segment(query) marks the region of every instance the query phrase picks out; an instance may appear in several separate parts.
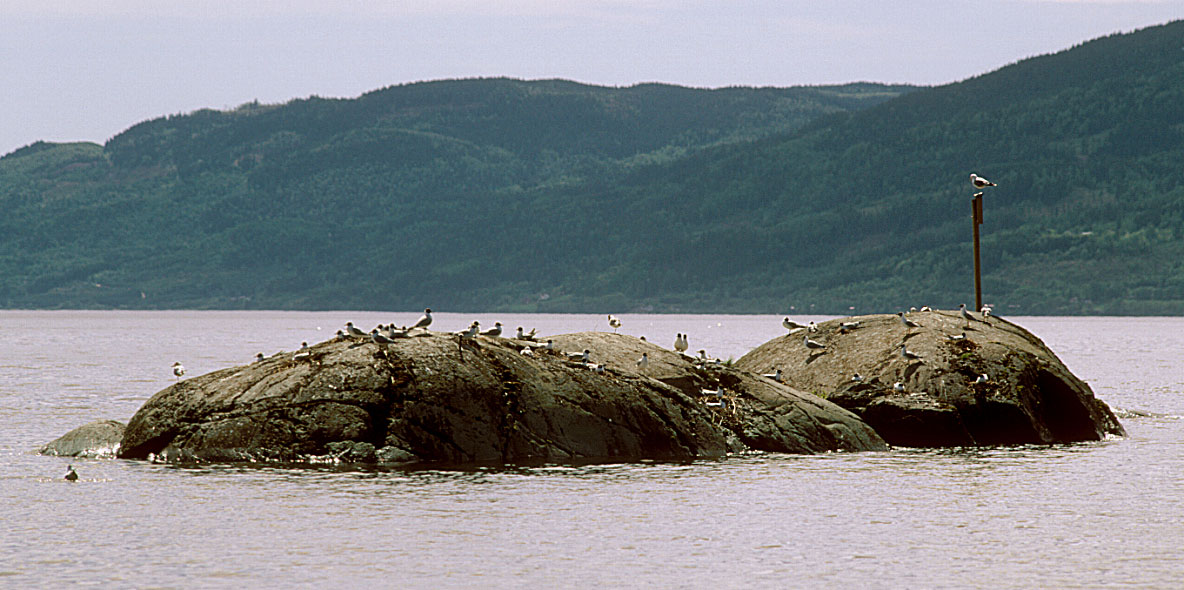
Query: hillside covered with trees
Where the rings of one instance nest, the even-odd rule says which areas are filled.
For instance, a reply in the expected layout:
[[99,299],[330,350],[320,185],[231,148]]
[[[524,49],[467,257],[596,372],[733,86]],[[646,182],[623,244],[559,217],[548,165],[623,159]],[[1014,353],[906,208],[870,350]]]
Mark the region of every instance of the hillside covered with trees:
[[1094,40],[1053,55],[1036,57],[955,84],[923,89],[862,83],[835,87],[692,89],[661,85],[607,88],[562,81],[459,80],[395,86],[352,99],[309,99],[166,117],[138,124],[104,144],[33,144],[0,160],[0,307],[371,309],[418,309],[555,311],[876,312],[925,305],[952,307],[973,301],[969,172],[978,172],[1001,185],[987,191],[983,238],[984,299],[1003,313],[1184,314],[1184,192],[1177,169],[1184,155],[1184,21]]

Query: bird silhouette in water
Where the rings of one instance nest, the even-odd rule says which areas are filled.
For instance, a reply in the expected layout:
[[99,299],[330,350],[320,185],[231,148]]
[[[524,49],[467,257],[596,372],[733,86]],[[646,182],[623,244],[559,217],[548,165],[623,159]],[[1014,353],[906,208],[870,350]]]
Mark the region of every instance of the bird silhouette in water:
[[70,481],[76,481],[79,477],[73,468],[72,465],[68,465],[67,472],[64,477],[65,480]]

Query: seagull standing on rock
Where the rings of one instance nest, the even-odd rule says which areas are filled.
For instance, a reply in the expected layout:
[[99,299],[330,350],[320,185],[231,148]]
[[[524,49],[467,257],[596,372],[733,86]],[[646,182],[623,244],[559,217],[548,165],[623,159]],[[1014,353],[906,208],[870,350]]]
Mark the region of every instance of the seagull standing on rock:
[[762,376],[773,380],[779,383],[782,382],[782,373],[781,369],[775,369],[775,373],[763,374]]
[[689,346],[689,342],[688,337],[684,334],[680,333],[676,335],[676,339],[674,345],[675,350],[680,353],[684,353],[688,350]]
[[905,318],[904,312],[898,312],[897,314],[900,319],[901,323],[907,328],[916,328],[920,326],[906,317]]
[[800,329],[807,327],[792,320],[788,317],[785,317],[782,322],[783,327],[784,327],[791,332]]
[[638,368],[643,369],[647,368],[649,364],[648,353],[643,352],[641,358],[637,360],[636,365]]
[[969,324],[970,322],[975,321],[971,313],[967,309],[964,303],[960,305],[960,314],[963,319]]
[[481,333],[482,335],[492,337],[497,337],[501,335],[502,331],[502,324],[499,322],[495,322],[494,327]]
[[900,355],[907,360],[917,360],[921,358],[918,354],[908,351],[906,344],[902,343],[900,347]]
[[431,309],[427,307],[424,311],[424,315],[410,328],[413,329],[420,328],[427,329],[432,323]]
[[179,362],[174,362],[172,366],[172,371],[174,375],[178,381],[185,374],[186,370],[184,366]]
[[368,334],[355,326],[352,321],[346,323],[346,331],[349,336],[354,337],[368,337]]
[[615,333],[621,325],[621,321],[613,315],[609,314],[608,317],[608,325],[612,328]]
[[978,188],[993,187],[997,186],[997,184],[977,175],[978,174],[972,173],[970,175],[970,180],[974,187]]
[[590,349],[586,349],[581,353],[567,353],[566,355],[569,360],[586,364],[590,362]]
[[824,349],[827,347],[825,345],[819,342],[812,340],[807,336],[803,336],[803,340],[804,346],[808,349]]

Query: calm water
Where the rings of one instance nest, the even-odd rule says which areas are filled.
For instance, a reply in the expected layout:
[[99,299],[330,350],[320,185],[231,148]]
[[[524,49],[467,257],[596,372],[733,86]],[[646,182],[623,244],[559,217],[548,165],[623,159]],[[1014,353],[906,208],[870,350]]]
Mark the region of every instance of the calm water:
[[[172,383],[169,366],[178,359],[195,375],[330,337],[347,319],[366,327],[381,322],[411,323],[419,313],[151,312],[0,312],[0,581],[0,587],[54,587],[71,584],[109,588],[298,587],[548,588],[631,587],[744,588],[1176,588],[1184,575],[1184,318],[1013,318],[1045,340],[1119,414],[1131,437],[1093,444],[961,451],[895,450],[891,452],[821,456],[757,455],[683,464],[559,466],[463,472],[323,470],[226,466],[188,468],[113,460],[73,460],[32,455],[33,448],[96,418],[126,421],[152,394]],[[624,315],[622,331],[668,346],[677,332],[689,332],[693,349],[734,358],[782,332],[777,316],[638,316]],[[461,329],[474,319],[554,333],[606,328],[603,316],[437,314],[434,329]],[[60,478],[71,461],[82,478],[73,484]]]

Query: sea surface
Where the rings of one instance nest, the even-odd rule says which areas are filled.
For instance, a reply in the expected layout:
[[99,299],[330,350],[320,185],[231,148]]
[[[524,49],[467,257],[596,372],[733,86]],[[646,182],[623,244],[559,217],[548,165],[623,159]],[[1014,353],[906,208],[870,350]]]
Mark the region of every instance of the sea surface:
[[[808,456],[756,454],[684,463],[557,465],[454,471],[227,465],[179,466],[109,459],[79,460],[35,455],[36,447],[97,418],[127,421],[150,396],[174,382],[169,366],[179,360],[193,376],[328,338],[348,320],[360,326],[412,323],[418,312],[220,312],[0,311],[0,588],[712,588],[1179,588],[1184,571],[1184,318],[1009,318],[1040,336],[1120,417],[1129,437],[1085,444],[953,450],[896,449],[886,452]],[[669,347],[678,331],[690,334],[691,348],[724,358],[737,357],[783,332],[779,316],[621,315],[623,331]],[[603,315],[437,314],[432,328],[458,331],[475,319],[549,334],[608,329]],[[64,481],[67,464],[73,464],[81,479]]]

